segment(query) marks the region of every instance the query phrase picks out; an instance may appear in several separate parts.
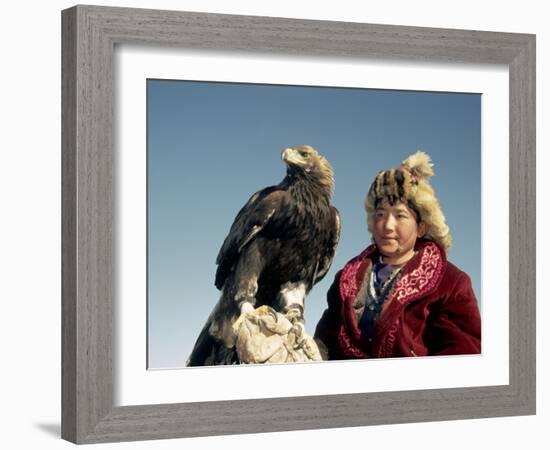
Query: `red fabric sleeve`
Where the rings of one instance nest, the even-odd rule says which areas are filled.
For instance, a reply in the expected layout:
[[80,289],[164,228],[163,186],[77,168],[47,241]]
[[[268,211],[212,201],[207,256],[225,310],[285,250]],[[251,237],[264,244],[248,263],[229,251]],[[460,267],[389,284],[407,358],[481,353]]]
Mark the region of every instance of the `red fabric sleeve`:
[[430,315],[426,329],[425,342],[431,355],[479,354],[481,350],[481,320],[476,298],[472,288],[470,278],[464,273],[460,271],[456,284],[438,306],[435,306]]

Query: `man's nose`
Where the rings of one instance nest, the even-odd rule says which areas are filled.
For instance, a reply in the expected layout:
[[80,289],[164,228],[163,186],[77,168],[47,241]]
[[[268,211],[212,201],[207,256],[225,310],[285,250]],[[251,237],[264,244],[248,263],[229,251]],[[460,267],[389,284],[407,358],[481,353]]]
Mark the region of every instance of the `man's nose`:
[[396,222],[394,217],[392,216],[394,215],[389,214],[386,218],[385,222],[384,223],[384,229],[387,230],[392,230],[395,228],[395,224]]

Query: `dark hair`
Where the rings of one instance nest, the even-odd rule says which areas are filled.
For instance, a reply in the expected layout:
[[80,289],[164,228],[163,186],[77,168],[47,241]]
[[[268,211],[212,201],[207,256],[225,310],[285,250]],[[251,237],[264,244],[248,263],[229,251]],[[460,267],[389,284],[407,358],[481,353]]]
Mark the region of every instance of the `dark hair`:
[[374,205],[375,209],[376,210],[383,199],[387,199],[391,206],[392,206],[399,201],[409,207],[415,214],[415,219],[417,224],[420,224],[422,221],[421,215],[415,205],[409,200],[405,200],[404,198],[400,198],[393,195],[388,195],[388,196],[377,198]]

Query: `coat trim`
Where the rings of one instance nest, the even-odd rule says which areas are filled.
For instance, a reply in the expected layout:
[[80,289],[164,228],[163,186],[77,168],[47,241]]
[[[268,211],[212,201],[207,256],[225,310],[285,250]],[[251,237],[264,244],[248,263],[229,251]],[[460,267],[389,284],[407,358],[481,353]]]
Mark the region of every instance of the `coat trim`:
[[[425,296],[436,290],[442,280],[446,263],[445,252],[433,241],[419,239],[417,243],[417,253],[405,266],[390,295],[384,304],[380,316],[375,325],[375,330],[373,338],[374,348],[379,347],[379,357],[391,355],[395,340],[395,335],[398,330],[400,313],[408,303]],[[379,254],[375,245],[371,245],[358,256],[350,261],[343,269],[340,281],[339,288],[343,311],[344,320],[338,334],[338,340],[345,354],[350,357],[361,358],[368,357],[368,346],[361,337],[361,333],[354,313],[353,304],[363,282],[365,273],[371,266],[373,260],[377,258]]]

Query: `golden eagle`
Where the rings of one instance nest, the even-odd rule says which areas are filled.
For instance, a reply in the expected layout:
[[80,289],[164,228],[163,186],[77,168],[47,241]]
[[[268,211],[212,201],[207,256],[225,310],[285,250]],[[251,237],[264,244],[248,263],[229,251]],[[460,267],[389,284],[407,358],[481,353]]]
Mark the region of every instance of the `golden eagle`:
[[287,167],[286,177],[277,185],[266,188],[255,193],[238,213],[217,257],[216,287],[221,290],[221,297],[208,319],[198,338],[187,362],[188,366],[240,363],[235,350],[235,335],[232,326],[241,313],[263,305],[268,305],[277,311],[285,313],[292,309],[300,311],[299,320],[303,320],[304,298],[314,285],[324,277],[330,268],[340,236],[340,217],[336,208],[330,204],[334,186],[333,171],[328,161],[311,146],[302,145],[283,150],[282,157]]

